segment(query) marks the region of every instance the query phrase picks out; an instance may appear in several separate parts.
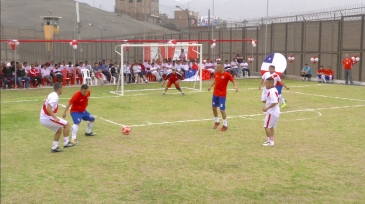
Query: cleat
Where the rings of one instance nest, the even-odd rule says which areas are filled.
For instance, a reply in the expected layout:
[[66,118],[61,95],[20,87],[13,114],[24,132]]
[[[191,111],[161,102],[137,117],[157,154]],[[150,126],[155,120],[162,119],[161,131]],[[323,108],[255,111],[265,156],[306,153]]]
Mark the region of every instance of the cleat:
[[77,139],[73,139],[69,141],[71,142],[70,143],[74,145],[78,144],[78,140]]
[[219,130],[221,131],[225,131],[229,128],[228,127],[223,125],[221,129]]
[[183,93],[182,91],[182,95],[186,95]]
[[55,148],[57,149],[51,149],[51,153],[53,153],[62,152],[61,148],[60,150],[59,147]]
[[286,107],[286,103],[282,103],[281,108],[285,108]]
[[65,146],[64,144],[64,148],[66,148],[76,146],[70,142],[68,142]]
[[263,143],[263,146],[272,146],[270,147],[274,146],[274,142],[266,141],[268,142]]
[[164,91],[162,95],[165,95],[165,93]]
[[220,124],[220,122],[215,122],[214,127],[213,125],[213,129],[216,129]]
[[85,136],[96,136],[96,133],[91,132],[89,133],[85,133]]

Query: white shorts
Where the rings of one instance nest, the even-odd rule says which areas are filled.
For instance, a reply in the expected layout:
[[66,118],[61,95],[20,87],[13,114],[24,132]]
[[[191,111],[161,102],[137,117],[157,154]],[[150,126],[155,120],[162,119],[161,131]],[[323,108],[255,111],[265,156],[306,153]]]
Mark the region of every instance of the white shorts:
[[53,131],[56,132],[61,128],[64,128],[66,126],[67,122],[67,121],[61,118],[60,117],[58,122],[54,121],[53,117],[52,119],[40,119],[40,123],[44,126]]
[[274,116],[271,114],[267,114],[264,121],[264,126],[262,127],[267,128],[276,128],[278,121],[279,117]]
[[261,101],[266,101],[267,97],[267,95],[268,89],[264,88],[263,87],[262,92]]

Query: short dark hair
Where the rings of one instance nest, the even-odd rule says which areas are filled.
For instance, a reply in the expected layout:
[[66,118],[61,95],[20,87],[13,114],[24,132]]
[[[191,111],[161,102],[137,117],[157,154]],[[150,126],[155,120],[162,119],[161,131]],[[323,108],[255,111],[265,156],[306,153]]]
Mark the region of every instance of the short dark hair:
[[270,65],[269,68],[271,67],[275,69],[275,66],[274,65]]
[[266,79],[267,81],[272,82],[275,80],[271,77],[270,77]]
[[54,91],[58,91],[61,87],[62,89],[62,84],[57,82],[57,83],[54,84]]
[[81,89],[85,89],[86,91],[88,89],[88,85],[87,84],[83,84],[81,87]]

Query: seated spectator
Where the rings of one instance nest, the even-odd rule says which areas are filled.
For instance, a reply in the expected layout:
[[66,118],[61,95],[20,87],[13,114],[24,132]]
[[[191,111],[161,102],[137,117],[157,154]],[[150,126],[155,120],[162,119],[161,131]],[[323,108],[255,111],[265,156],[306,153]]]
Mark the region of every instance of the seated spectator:
[[307,80],[306,79],[306,77],[308,81],[311,81],[312,74],[312,70],[311,69],[308,65],[309,64],[305,64],[302,70],[301,71],[301,76],[303,77],[303,81]]
[[[11,64],[6,64],[2,70],[3,74],[3,89],[7,88],[6,87],[6,83],[8,85],[8,89],[11,89],[12,87],[13,82],[14,84],[14,77],[13,72],[15,72],[15,67],[11,66],[13,63],[9,63]],[[9,83],[8,81],[9,79]]]
[[103,85],[104,83],[104,77],[102,73],[102,71],[98,63],[94,63],[94,65],[93,69],[94,75],[97,80],[99,80],[100,84]]
[[236,58],[233,58],[231,62],[231,73],[233,77],[238,77],[238,71],[239,73],[238,66],[239,65]]
[[[119,67],[117,62],[116,61],[112,67],[111,65],[109,72],[110,70],[111,75],[116,78],[116,81],[118,81],[119,77]],[[112,61],[111,59],[110,61]]]
[[[134,64],[132,66],[132,70],[134,75],[135,81],[135,83],[142,83],[143,77],[145,75],[143,75],[141,66],[134,60]],[[144,81],[147,83],[147,80]]]
[[102,74],[106,77],[106,78],[109,83],[111,79],[111,75],[110,73],[107,69],[105,60],[104,59],[102,63],[100,60],[98,67],[98,70],[100,70]]
[[17,68],[17,73],[16,71],[17,79],[17,80],[19,87],[24,88],[22,82],[22,80],[25,80],[25,87],[28,88],[29,88],[30,82],[30,77],[28,77],[26,72],[25,69],[22,69],[22,65],[19,65]]
[[123,69],[124,77],[126,77],[126,82],[128,83],[132,83],[131,67],[129,63],[129,62],[124,61]]
[[242,71],[243,77],[245,77],[245,72],[249,73],[248,74],[248,77],[250,77],[250,70],[248,68],[248,62],[247,64],[246,60],[243,60],[241,64],[240,62],[240,67]]
[[[62,83],[62,80],[63,76],[61,70],[62,72],[61,65],[57,64],[55,64],[55,66],[53,70],[53,73],[57,79],[57,82]],[[63,68],[66,69],[66,68],[67,67]]]
[[49,64],[45,64],[47,65],[44,65],[42,70],[41,71],[41,75],[44,80],[48,81],[48,82],[52,87],[53,85],[53,78],[51,76],[51,70],[46,66]]
[[320,67],[317,72],[317,75],[318,83],[320,83],[325,81],[325,70],[323,66],[320,66]]
[[157,70],[157,66],[156,68],[155,63],[152,63],[150,69],[151,75],[152,73],[155,77],[157,82],[158,80],[159,82],[162,81],[162,78],[160,74]]
[[325,78],[324,79],[324,83],[328,82],[325,80],[328,80],[330,84],[331,82],[332,84],[332,81],[334,77],[334,72],[331,68],[331,66],[329,66],[328,65],[327,70],[324,71]]
[[[31,64],[31,68],[28,73],[29,76],[31,81],[32,81],[34,87],[36,87],[40,85],[41,81],[42,80],[41,75],[38,69],[37,70],[33,64]],[[37,82],[34,81],[38,80],[37,81]]]
[[225,60],[224,65],[225,71],[231,74],[232,75],[233,75],[233,71],[231,69],[231,64],[227,61],[229,60]]

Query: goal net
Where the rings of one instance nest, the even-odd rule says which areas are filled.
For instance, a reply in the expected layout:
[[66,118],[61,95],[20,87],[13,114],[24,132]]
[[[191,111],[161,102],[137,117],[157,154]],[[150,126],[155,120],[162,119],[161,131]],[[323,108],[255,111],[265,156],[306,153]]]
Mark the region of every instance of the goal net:
[[[185,93],[190,91],[197,92],[202,92],[202,67],[202,44],[197,44],[197,42],[170,42],[168,43],[155,43],[133,44],[126,43],[115,46],[115,52],[119,54],[121,58],[121,65],[115,91],[111,91],[110,93],[122,96],[130,93],[133,94],[141,94],[141,92],[151,94],[158,93],[164,90],[165,87],[162,86],[167,74],[171,73],[172,68],[173,68],[182,75],[183,80],[180,81],[180,86]],[[129,58],[125,54],[132,48],[137,49],[141,52],[142,50],[142,59]],[[143,72],[143,76],[133,73],[133,65],[135,59],[137,64],[141,62],[145,68],[145,72]],[[173,85],[170,89],[176,89]],[[167,82],[163,85],[166,86]]]

